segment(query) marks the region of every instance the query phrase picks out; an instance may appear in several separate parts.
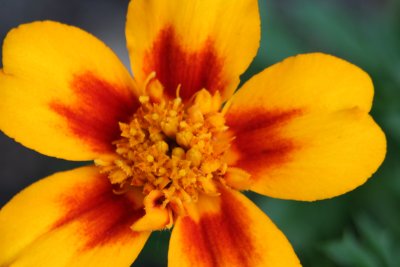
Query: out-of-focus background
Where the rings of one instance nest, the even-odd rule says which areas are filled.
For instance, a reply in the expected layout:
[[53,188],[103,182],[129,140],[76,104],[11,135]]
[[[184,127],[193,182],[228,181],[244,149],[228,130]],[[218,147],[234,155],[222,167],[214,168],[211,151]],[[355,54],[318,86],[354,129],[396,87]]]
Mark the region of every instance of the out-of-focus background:
[[[304,266],[327,266],[395,267],[400,265],[400,46],[400,0],[262,0],[260,4],[262,23],[262,41],[258,55],[248,71],[241,77],[245,80],[268,66],[294,54],[318,51],[333,54],[360,66],[371,75],[375,85],[375,96],[372,114],[387,134],[388,152],[383,166],[366,184],[350,193],[333,199],[311,203],[279,200],[248,194],[273,220],[286,235],[293,245]],[[129,61],[125,45],[124,26],[128,0],[0,0],[0,43],[11,28],[26,22],[49,19],[78,26],[96,35],[113,49],[127,66]],[[0,206],[4,205],[11,197],[23,188],[41,178],[60,170],[67,170],[78,164],[43,156],[22,146],[0,133]],[[133,266],[166,266],[169,231],[154,233]]]

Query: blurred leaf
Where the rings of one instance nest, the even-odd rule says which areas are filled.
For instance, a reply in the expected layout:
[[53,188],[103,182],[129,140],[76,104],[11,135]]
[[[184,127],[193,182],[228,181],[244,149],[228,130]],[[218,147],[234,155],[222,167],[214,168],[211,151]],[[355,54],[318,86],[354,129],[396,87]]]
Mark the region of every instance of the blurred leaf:
[[357,219],[358,228],[361,234],[361,237],[365,239],[366,246],[368,246],[373,253],[375,253],[386,266],[395,266],[396,261],[395,259],[394,246],[394,242],[393,238],[386,229],[384,229],[366,216],[362,216]]
[[352,234],[346,232],[344,235],[342,240],[330,243],[324,249],[328,256],[330,256],[334,261],[342,266],[367,267],[376,267],[380,266],[377,260],[366,251],[358,242]]
[[356,231],[346,230],[342,238],[342,239],[329,242],[322,247],[322,249],[328,257],[332,258],[335,262],[341,266],[362,267],[397,267],[400,259],[400,252],[395,242],[395,237],[386,229],[383,226],[379,225],[366,215],[357,217],[356,222]]

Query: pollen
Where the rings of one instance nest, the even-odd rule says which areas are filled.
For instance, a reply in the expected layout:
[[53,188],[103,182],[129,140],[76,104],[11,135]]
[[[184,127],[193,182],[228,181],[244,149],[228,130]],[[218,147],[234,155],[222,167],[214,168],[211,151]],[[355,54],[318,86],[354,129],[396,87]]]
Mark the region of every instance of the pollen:
[[185,211],[185,206],[189,203],[195,203],[201,194],[218,195],[217,184],[223,180],[227,170],[227,165],[224,161],[224,154],[229,145],[222,137],[227,128],[225,124],[224,117],[220,110],[221,106],[221,99],[219,94],[212,95],[204,89],[200,91],[189,101],[184,103],[180,97],[178,88],[176,98],[167,100],[159,97],[155,102],[152,96],[161,94],[150,93],[139,97],[141,105],[133,115],[128,123],[120,123],[121,137],[115,141],[116,155],[113,159],[96,161],[102,172],[107,174],[111,183],[120,187],[120,191],[133,187],[140,188],[145,195],[154,194],[150,192],[157,192],[158,202],[162,208],[168,210],[168,214],[182,215]]

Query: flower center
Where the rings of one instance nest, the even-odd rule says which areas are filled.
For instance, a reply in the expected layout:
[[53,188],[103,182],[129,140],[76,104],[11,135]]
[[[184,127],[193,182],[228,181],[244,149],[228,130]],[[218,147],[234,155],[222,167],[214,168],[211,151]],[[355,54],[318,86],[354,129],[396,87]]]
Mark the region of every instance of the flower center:
[[201,90],[188,103],[184,104],[179,96],[172,100],[151,101],[150,96],[141,96],[139,100],[141,105],[128,123],[120,123],[121,139],[114,141],[117,157],[109,161],[96,161],[102,172],[107,174],[111,183],[119,186],[122,192],[133,187],[140,187],[146,196],[157,191],[157,202],[162,208],[169,207],[175,214],[183,214],[185,204],[197,201],[199,194],[218,195],[217,184],[222,181],[227,169],[227,165],[223,159],[224,153],[227,149],[229,144],[223,136],[226,129],[224,117],[220,111],[221,101],[218,93],[213,96],[206,90]]

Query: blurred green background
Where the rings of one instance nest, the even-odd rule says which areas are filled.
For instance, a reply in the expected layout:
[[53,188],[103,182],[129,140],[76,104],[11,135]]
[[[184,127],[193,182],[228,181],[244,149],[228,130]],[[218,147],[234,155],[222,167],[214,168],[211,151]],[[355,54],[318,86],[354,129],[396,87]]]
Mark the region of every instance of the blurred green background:
[[[249,69],[242,77],[243,81],[270,65],[295,54],[318,51],[332,54],[345,59],[361,67],[371,75],[375,85],[375,97],[372,113],[377,122],[385,131],[388,142],[388,152],[385,162],[376,174],[366,184],[350,193],[333,199],[309,203],[273,199],[253,194],[248,194],[272,219],[286,235],[293,245],[304,266],[328,266],[393,267],[400,266],[400,49],[400,0],[269,0],[259,1],[262,21],[262,40],[258,55]],[[79,26],[93,33],[113,48],[127,65],[128,62],[124,38],[124,21],[128,0],[72,1],[39,0],[35,1],[0,0],[0,38],[3,39],[7,31],[21,23],[35,20],[52,19]],[[49,158],[24,148],[1,134],[0,173],[1,206],[5,203],[18,191],[40,178],[59,170],[68,169],[78,164]],[[154,232],[134,266],[166,266],[169,231]]]

